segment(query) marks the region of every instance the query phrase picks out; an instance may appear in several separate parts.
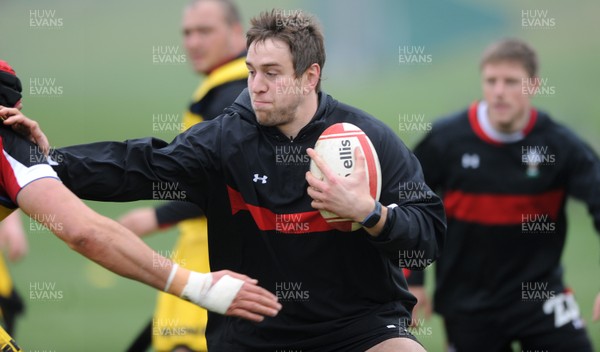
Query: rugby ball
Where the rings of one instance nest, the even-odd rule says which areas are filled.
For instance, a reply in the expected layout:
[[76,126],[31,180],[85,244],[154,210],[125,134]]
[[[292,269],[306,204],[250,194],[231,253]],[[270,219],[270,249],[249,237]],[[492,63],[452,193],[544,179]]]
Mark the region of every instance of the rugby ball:
[[[357,147],[361,149],[366,161],[366,166],[365,170],[371,195],[374,199],[379,200],[381,189],[381,170],[379,160],[375,148],[366,134],[358,127],[350,123],[336,123],[325,130],[318,139],[315,145],[314,150],[334,172],[341,176],[349,176],[354,171],[355,165],[355,151]],[[361,228],[360,223],[354,222],[350,219],[342,218],[333,213],[321,210],[320,213],[329,225],[338,230],[347,232],[357,230]],[[310,168],[311,173],[318,178],[322,180],[323,176],[321,171],[311,159]]]

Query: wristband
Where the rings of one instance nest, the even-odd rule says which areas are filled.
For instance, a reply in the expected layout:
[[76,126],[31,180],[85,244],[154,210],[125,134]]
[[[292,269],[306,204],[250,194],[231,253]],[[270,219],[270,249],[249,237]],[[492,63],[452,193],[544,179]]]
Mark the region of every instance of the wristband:
[[204,273],[191,272],[188,281],[181,294],[182,298],[216,313],[225,314],[232,302],[244,283],[244,281],[232,277],[228,275],[224,275],[216,284],[212,285],[212,273]]
[[169,292],[169,289],[171,285],[179,266],[178,264],[174,263],[172,267],[172,269],[167,280],[165,287],[163,291],[165,292]]
[[371,228],[375,226],[379,221],[381,217],[381,212],[382,206],[380,202],[376,201],[375,202],[375,209],[361,222],[360,223],[361,225],[367,228]]

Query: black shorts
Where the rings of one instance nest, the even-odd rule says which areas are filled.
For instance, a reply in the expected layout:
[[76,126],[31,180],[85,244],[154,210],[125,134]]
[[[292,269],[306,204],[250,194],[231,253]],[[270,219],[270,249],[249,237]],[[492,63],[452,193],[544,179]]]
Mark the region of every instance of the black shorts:
[[398,330],[397,328],[374,332],[372,336],[357,337],[348,341],[333,346],[329,346],[315,349],[311,348],[261,348],[261,349],[242,347],[237,345],[229,344],[222,344],[217,348],[209,347],[209,351],[246,352],[278,352],[282,351],[299,352],[320,352],[324,351],[331,352],[363,352],[387,340],[400,337],[404,338],[408,338],[420,344],[418,340],[406,329],[402,329]]
[[[363,352],[387,340],[395,338],[408,338],[419,343],[406,327],[411,322],[407,318],[399,319],[384,313],[380,314],[374,313],[352,322],[351,324],[346,325],[344,329],[332,331],[333,334],[316,336],[306,332],[312,339],[310,346],[306,345],[274,344],[252,347],[248,346],[244,347],[241,343],[237,343],[226,337],[232,334],[232,330],[221,330],[223,339],[215,343],[211,331],[207,329],[207,337],[209,346],[208,350],[214,352],[278,352],[285,351],[294,352],[298,351],[305,352]],[[339,336],[345,336],[341,340]]]
[[521,351],[577,352],[593,352],[592,346],[579,314],[579,309],[571,293],[562,293],[549,300],[536,302],[530,301],[522,301],[515,305],[502,311],[482,316],[467,315],[460,317],[444,318],[448,341],[449,351],[458,352],[484,351],[489,352],[512,352],[511,344],[516,341],[521,345]]

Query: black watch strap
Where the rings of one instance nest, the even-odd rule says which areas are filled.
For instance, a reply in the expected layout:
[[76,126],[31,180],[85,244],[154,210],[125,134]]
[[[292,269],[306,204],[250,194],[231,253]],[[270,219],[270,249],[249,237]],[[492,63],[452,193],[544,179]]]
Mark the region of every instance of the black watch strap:
[[360,223],[363,227],[370,228],[375,226],[379,221],[381,217],[381,214],[382,206],[380,202],[376,201],[375,204],[375,209]]

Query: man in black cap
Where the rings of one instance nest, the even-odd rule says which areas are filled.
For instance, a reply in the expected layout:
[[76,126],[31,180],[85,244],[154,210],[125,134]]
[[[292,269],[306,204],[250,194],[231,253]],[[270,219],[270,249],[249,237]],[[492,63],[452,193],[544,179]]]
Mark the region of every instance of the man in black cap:
[[[6,263],[3,251],[0,251],[0,322],[9,334],[14,334],[16,317],[23,312],[24,304],[20,296],[13,285],[13,281]],[[27,242],[21,219],[21,213],[17,210],[3,220],[0,226],[0,249],[7,251],[7,258],[11,261],[16,261],[22,258],[25,254],[27,250]],[[21,83],[15,74],[14,70],[4,61],[0,61],[0,105],[21,109]]]

